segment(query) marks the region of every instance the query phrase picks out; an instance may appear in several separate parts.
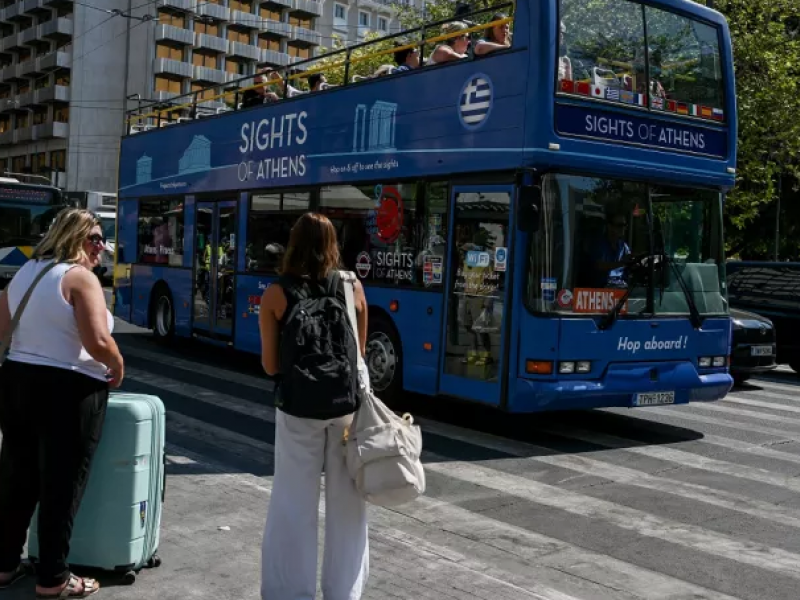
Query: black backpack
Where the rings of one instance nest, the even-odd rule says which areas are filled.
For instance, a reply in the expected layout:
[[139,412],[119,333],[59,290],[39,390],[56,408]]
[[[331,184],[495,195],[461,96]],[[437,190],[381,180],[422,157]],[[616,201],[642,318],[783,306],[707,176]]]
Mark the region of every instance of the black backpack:
[[279,281],[287,300],[287,307],[282,322],[280,342],[280,378],[276,391],[276,407],[293,416],[314,419],[333,419],[355,412],[360,407],[360,394],[357,363],[358,343],[349,321],[342,279],[337,272],[325,279],[317,282],[296,277],[282,277]]

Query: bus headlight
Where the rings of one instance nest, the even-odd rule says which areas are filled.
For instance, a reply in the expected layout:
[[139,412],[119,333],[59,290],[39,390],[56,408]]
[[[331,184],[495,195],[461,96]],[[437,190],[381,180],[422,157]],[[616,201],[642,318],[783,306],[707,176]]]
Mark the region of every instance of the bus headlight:
[[559,363],[559,374],[588,373],[591,371],[591,361],[563,361]]
[[704,357],[698,357],[698,366],[701,368],[721,368],[727,366],[727,356],[706,356]]

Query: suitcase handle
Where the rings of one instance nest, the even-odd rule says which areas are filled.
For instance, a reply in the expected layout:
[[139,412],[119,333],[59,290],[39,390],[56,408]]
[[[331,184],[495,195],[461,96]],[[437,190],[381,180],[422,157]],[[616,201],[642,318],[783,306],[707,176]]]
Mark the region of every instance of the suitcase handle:
[[162,505],[165,501],[166,481],[166,452],[164,452],[162,462],[163,462],[162,471],[162,492],[161,499]]

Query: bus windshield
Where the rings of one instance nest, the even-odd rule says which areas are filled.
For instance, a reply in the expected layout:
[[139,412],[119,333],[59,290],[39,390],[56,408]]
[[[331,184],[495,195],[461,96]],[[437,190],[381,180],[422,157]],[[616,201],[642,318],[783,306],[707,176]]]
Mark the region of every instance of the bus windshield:
[[[690,315],[689,293],[702,316],[728,314],[724,278],[724,254],[722,232],[722,198],[718,192],[700,189],[651,186],[636,182],[556,174],[543,178],[543,224],[532,242],[527,296],[533,310],[574,314],[607,314],[628,290],[628,297],[621,314],[630,316],[645,315]],[[643,268],[630,269],[631,260],[639,260]],[[651,259],[655,267],[649,269]]]
[[47,230],[57,214],[64,207],[59,204],[54,204],[55,200],[52,192],[47,190],[38,190],[30,188],[18,188],[7,186],[0,186],[0,247],[7,246],[27,246],[36,245]]

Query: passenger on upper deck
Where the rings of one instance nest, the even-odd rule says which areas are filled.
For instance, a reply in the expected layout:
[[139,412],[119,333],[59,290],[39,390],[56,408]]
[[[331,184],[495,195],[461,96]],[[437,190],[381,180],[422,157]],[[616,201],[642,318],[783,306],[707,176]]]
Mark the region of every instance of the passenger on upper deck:
[[[420,65],[420,55],[419,48],[413,47],[415,48],[408,48],[396,51],[394,54],[395,63],[399,66],[393,69],[392,73],[409,71],[418,68]],[[396,43],[401,47],[408,44]]]
[[[499,50],[503,50],[511,47],[511,40],[510,27],[509,22],[501,25],[496,25],[490,29],[486,30],[485,37],[479,40],[474,49],[474,55],[485,55]],[[490,22],[506,19],[508,15],[501,13],[497,13],[491,17]]]
[[563,21],[560,22],[559,43],[559,64],[558,81],[573,81],[573,73],[571,60],[567,55],[565,40],[566,27]]
[[[455,61],[467,57],[467,51],[470,43],[468,34],[464,34],[444,40],[442,44],[438,45],[428,59],[426,65],[432,65]],[[459,21],[448,23],[442,27],[442,34],[446,35],[455,33],[459,31],[466,30],[468,27],[466,23]]]
[[[265,85],[263,86],[249,89],[244,92],[242,98],[242,108],[247,108],[279,100],[278,95],[271,91],[270,92]],[[265,84],[267,83],[269,75],[274,74],[273,70],[269,68],[265,68],[257,73],[254,77],[254,85]]]
[[314,92],[319,91],[330,88],[336,86],[330,86],[327,82],[325,75],[321,73],[316,73],[308,76],[309,90],[310,92]]

